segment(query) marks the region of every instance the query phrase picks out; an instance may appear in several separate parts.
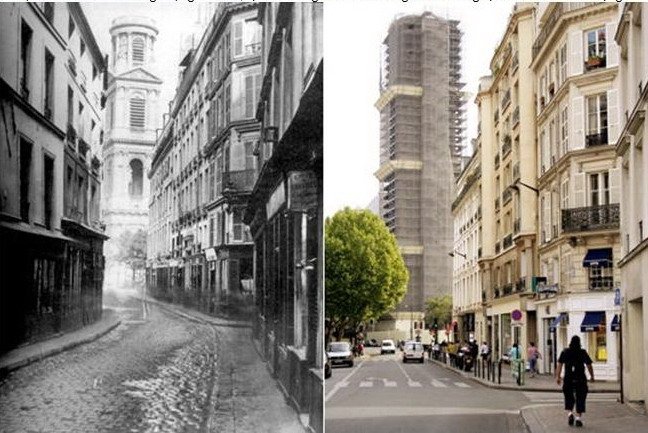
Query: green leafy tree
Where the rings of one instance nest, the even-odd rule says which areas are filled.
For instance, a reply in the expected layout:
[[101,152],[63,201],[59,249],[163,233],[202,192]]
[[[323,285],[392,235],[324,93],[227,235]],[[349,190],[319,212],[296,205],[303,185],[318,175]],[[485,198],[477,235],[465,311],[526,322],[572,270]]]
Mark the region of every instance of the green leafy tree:
[[425,322],[431,325],[436,322],[440,328],[451,322],[452,316],[452,297],[449,295],[443,295],[441,296],[434,297],[426,299]]
[[121,233],[118,239],[119,248],[116,259],[130,267],[132,271],[132,279],[134,282],[136,273],[144,269],[146,261],[147,237],[146,231],[140,229],[134,233],[128,231]]
[[325,220],[325,246],[326,250],[325,273],[326,294],[325,307],[330,329],[339,337],[342,331],[349,328],[357,329],[360,324],[371,319],[377,319],[393,309],[402,299],[406,292],[409,276],[394,236],[379,217],[367,210],[354,210],[346,208]]

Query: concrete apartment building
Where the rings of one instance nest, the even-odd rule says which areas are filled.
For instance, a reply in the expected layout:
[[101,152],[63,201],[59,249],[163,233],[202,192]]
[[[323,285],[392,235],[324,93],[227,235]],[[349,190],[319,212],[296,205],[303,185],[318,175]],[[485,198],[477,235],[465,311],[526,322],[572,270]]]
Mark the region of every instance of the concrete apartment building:
[[211,313],[229,309],[232,304],[252,302],[253,291],[252,240],[248,228],[242,221],[245,206],[257,175],[257,165],[254,153],[255,144],[259,139],[259,123],[255,117],[261,86],[261,27],[257,21],[257,7],[253,4],[220,3],[197,47],[189,51],[180,63],[181,77],[174,100],[153,153],[149,176],[151,184],[147,262],[147,286],[150,293],[157,298],[184,304]]
[[143,283],[143,275],[134,275],[129,267],[116,259],[122,247],[123,235],[133,237],[137,231],[146,231],[148,224],[148,208],[149,186],[146,176],[156,139],[156,129],[160,127],[162,117],[159,108],[159,100],[162,82],[155,74],[155,47],[158,31],[154,21],[145,17],[120,17],[113,21],[110,30],[112,51],[110,57],[107,95],[105,144],[103,148],[104,169],[103,196],[103,215],[107,233],[111,239],[106,243],[107,271],[107,287],[128,287],[135,277],[136,282]]
[[528,66],[531,61],[531,47],[533,39],[533,6],[529,4],[517,4],[510,15],[507,27],[491,61],[492,76],[482,78],[476,100],[480,118],[477,146],[481,161],[481,237],[479,263],[483,288],[485,340],[489,342],[494,358],[508,352],[514,342],[525,347],[534,331],[535,319],[532,303],[535,271],[536,242],[535,238],[536,212],[535,172],[536,168],[535,147],[535,114],[533,102],[533,75]]
[[546,280],[538,287],[536,300],[537,334],[541,352],[548,354],[541,365],[541,371],[548,371],[555,361],[555,355],[567,346],[572,335],[579,335],[593,360],[596,377],[605,380],[618,380],[619,355],[617,326],[620,307],[614,304],[614,289],[620,285],[620,270],[616,264],[621,256],[619,228],[620,175],[614,145],[621,129],[618,87],[618,49],[614,39],[617,17],[617,5],[594,3],[541,3],[536,12],[537,35],[533,44],[533,58],[531,64],[536,81],[538,209],[539,217],[538,232],[539,275]]
[[648,298],[648,230],[643,226],[648,219],[648,152],[643,151],[643,144],[648,142],[648,130],[646,126],[645,117],[648,105],[648,8],[644,3],[627,3],[622,5],[615,39],[619,47],[620,61],[619,70],[620,84],[619,89],[620,113],[624,113],[620,127],[620,134],[616,146],[616,151],[621,160],[621,211],[620,232],[622,245],[618,263],[621,273],[621,301],[623,312],[621,323],[622,329],[624,398],[629,401],[645,401],[648,396],[648,345],[645,340],[648,333],[648,316],[644,313],[643,301]]
[[308,2],[304,3],[263,3],[259,5],[258,21],[262,26],[262,83],[256,113],[262,127],[255,151],[259,172],[243,218],[249,226],[254,240],[254,299],[257,310],[253,320],[254,342],[289,402],[297,411],[308,431],[323,432],[323,360],[324,356],[323,301],[323,44],[323,4]]
[[404,299],[391,314],[389,319],[383,318],[372,335],[376,338],[386,337],[408,339],[421,332],[426,298],[450,293],[452,285],[452,264],[448,253],[453,250],[453,223],[451,209],[455,187],[454,180],[461,172],[461,152],[463,141],[464,102],[460,78],[461,62],[460,53],[461,33],[458,21],[442,19],[427,11],[421,15],[409,15],[394,19],[384,40],[380,89],[381,95],[375,106],[380,112],[380,167],[375,174],[381,185],[379,195],[381,217],[396,237],[409,273],[408,291]]
[[[457,181],[457,197],[452,205],[452,209],[454,220],[454,249],[451,253],[453,259],[453,288],[452,292],[453,306],[453,323],[456,322],[458,331],[457,340],[462,341],[474,338],[481,342],[486,340],[486,328],[485,315],[483,309],[482,284],[478,261],[481,255],[481,229],[482,225],[481,204],[481,152],[476,148],[472,157],[460,175]],[[437,324],[439,328],[444,324]]]
[[100,319],[102,310],[103,254],[104,230],[100,218],[100,148],[103,137],[102,122],[104,57],[100,51],[79,3],[9,3],[0,5],[0,147],[0,353],[16,346],[80,327]]

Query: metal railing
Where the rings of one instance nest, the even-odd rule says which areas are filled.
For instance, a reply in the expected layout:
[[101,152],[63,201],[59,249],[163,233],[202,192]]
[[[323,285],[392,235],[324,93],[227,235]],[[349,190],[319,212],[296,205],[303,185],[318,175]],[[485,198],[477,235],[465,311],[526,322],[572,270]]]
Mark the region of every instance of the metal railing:
[[562,226],[563,232],[571,232],[612,229],[618,229],[620,220],[620,211],[619,204],[609,204],[607,205],[593,206],[562,210]]
[[512,240],[512,234],[508,234],[503,240],[503,248],[505,249],[511,247],[513,243]]
[[602,145],[608,145],[608,133],[607,129],[603,129],[598,133],[594,134],[590,134],[586,136],[586,147],[592,147]]
[[256,178],[256,170],[242,170],[238,171],[231,171],[223,173],[223,181],[224,189],[236,190],[237,191],[246,190],[250,190],[253,188]]

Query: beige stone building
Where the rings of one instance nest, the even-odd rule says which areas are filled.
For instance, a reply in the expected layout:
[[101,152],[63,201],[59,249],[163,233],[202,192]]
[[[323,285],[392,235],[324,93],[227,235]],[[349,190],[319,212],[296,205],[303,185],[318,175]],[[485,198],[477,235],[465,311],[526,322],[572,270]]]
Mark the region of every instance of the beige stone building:
[[596,378],[612,380],[617,378],[618,340],[614,325],[618,308],[614,306],[614,289],[619,286],[620,271],[615,263],[620,257],[619,220],[620,179],[613,144],[619,135],[618,50],[613,38],[616,27],[616,4],[587,3],[552,3],[540,5],[536,14],[536,35],[531,66],[535,74],[537,125],[538,224],[539,282],[536,292],[537,336],[544,359],[540,369],[545,372],[554,368],[557,354],[566,347],[572,335],[580,335],[584,347],[593,358]]
[[478,261],[481,255],[481,162],[479,149],[475,149],[474,153],[457,180],[457,197],[451,206],[454,219],[454,249],[451,253],[453,260],[453,286],[452,290],[453,308],[453,323],[457,323],[458,335],[455,337],[462,341],[467,339],[474,338],[481,342],[486,340],[486,328],[483,304],[481,276]]
[[648,104],[648,8],[644,3],[625,3],[620,11],[620,19],[615,39],[620,49],[620,63],[619,67],[620,85],[619,90],[620,112],[625,114],[625,121],[620,124],[621,131],[616,147],[617,155],[621,157],[621,214],[620,229],[622,244],[618,265],[621,272],[623,362],[624,398],[631,401],[645,400],[648,395],[648,345],[645,340],[648,333],[648,317],[644,314],[643,301],[648,295],[648,237],[644,222],[648,220],[648,199],[646,195],[648,188],[648,153],[643,151],[643,144],[648,142],[648,129],[646,129],[645,116]]
[[526,347],[528,334],[534,335],[535,315],[530,300],[532,293],[535,270],[536,243],[535,239],[536,207],[535,177],[536,167],[535,144],[535,115],[533,101],[533,75],[528,66],[531,62],[531,49],[533,34],[533,5],[518,4],[513,10],[503,37],[491,61],[492,77],[482,78],[476,100],[479,108],[480,124],[477,141],[483,175],[481,182],[482,222],[481,256],[479,260],[482,283],[487,337],[496,358],[507,352],[515,341]]

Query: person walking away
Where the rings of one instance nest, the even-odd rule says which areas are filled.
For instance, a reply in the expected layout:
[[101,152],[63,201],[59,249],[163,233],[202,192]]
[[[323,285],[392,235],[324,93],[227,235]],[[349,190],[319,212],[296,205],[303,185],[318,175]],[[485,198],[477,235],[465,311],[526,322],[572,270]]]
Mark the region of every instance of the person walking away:
[[[564,402],[564,407],[568,414],[568,424],[571,426],[583,427],[583,423],[581,418],[586,409],[586,400],[588,391],[587,380],[585,373],[586,366],[593,383],[594,381],[594,374],[592,365],[592,361],[586,350],[582,349],[579,336],[573,336],[571,340],[568,348],[563,350],[558,360],[556,371],[556,381],[559,386],[561,383],[561,373],[564,365],[565,369],[563,386]],[[574,404],[576,407],[576,415],[574,418]]]
[[489,347],[486,341],[484,341],[481,346],[480,349],[480,354],[484,362],[485,361],[486,361],[488,357],[489,353]]
[[537,366],[537,361],[542,358],[541,354],[535,345],[534,342],[530,342],[527,351],[527,356],[529,360],[530,366],[530,377],[534,377],[536,373],[539,373]]
[[517,378],[519,373],[518,367],[520,360],[520,350],[517,343],[514,343],[509,352],[509,357],[511,368],[511,372],[513,377]]

